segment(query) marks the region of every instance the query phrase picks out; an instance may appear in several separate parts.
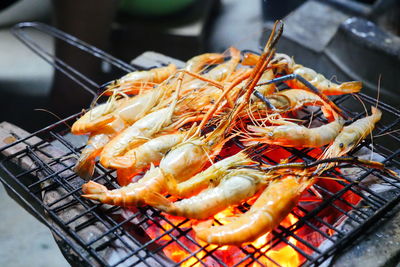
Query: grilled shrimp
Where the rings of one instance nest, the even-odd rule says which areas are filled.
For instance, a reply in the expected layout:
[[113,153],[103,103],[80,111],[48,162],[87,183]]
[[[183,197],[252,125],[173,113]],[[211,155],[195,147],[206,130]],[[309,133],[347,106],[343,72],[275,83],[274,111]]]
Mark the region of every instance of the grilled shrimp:
[[152,164],[158,164],[168,151],[183,141],[185,134],[183,133],[177,133],[173,134],[168,134],[159,136],[129,151],[125,155],[118,157],[114,158],[110,163],[110,167],[118,169],[117,174],[117,180],[119,184],[123,186],[129,184],[132,177],[140,171],[146,168]]
[[114,136],[118,133],[125,128],[125,124],[122,120],[118,119],[109,123],[103,127],[97,132],[91,134],[88,141],[86,146],[82,151],[78,160],[74,168],[74,170],[81,178],[88,179],[92,177],[94,171],[95,159],[101,152],[103,148],[110,140]]
[[123,120],[129,125],[144,117],[148,113],[149,113],[151,109],[161,102],[164,95],[168,94],[167,90],[164,86],[160,86],[141,94],[136,96],[129,99],[124,103],[117,108],[113,113],[114,117],[119,117]]
[[191,72],[198,73],[202,71],[206,65],[210,65],[217,64],[222,62],[224,58],[224,54],[214,53],[206,53],[194,57],[188,60],[185,65],[184,69]]
[[[146,172],[146,181],[150,181],[146,186],[146,190],[151,190],[151,192],[163,193],[165,185],[165,176],[170,176],[178,182],[184,181],[198,172],[202,169],[212,153],[218,153],[226,140],[225,135],[232,126],[231,124],[236,117],[246,105],[252,93],[254,88],[260,77],[259,73],[268,63],[271,56],[274,52],[271,47],[271,43],[275,43],[276,38],[269,38],[272,39],[268,42],[259,64],[254,69],[250,77],[251,81],[243,90],[246,96],[245,101],[235,106],[225,119],[221,121],[217,128],[205,137],[200,136],[202,128],[212,115],[229,92],[236,86],[244,80],[248,78],[248,74],[238,78],[221,94],[219,98],[209,110],[195,130],[194,134],[188,135],[188,138],[182,143],[176,146],[166,154],[164,158],[162,159],[158,168],[153,168],[152,171],[161,174],[161,178],[152,183],[152,174]],[[138,192],[134,199],[133,204],[137,203],[137,199],[142,199],[146,196]],[[108,163],[110,162],[114,153],[108,153]],[[102,201],[101,197],[95,199]],[[163,185],[159,186],[158,180]],[[121,147],[126,147],[124,143]],[[179,89],[176,91],[179,93]]]
[[118,106],[126,102],[126,99],[122,99],[116,100],[114,96],[105,103],[96,106],[89,110],[72,125],[71,132],[76,135],[87,134],[91,132],[95,131],[102,127],[111,122],[115,119],[111,112],[115,111],[118,107]]
[[109,169],[111,160],[115,157],[123,155],[127,151],[144,143],[155,134],[159,132],[162,128],[171,123],[171,112],[170,107],[167,107],[148,114],[139,120],[129,127],[124,130],[112,139],[104,148],[101,154],[100,159],[100,163],[105,167]]
[[73,134],[85,134],[98,131],[104,126],[117,118],[120,118],[128,124],[131,124],[145,115],[152,108],[159,103],[164,95],[168,95],[169,89],[165,86],[160,86],[147,91],[144,93],[133,97],[123,98],[115,100],[115,96],[111,96],[109,101],[103,104],[98,105],[86,113],[74,123],[71,130]]
[[[233,73],[237,66],[240,60],[240,51],[233,47],[231,47],[230,50],[231,58],[230,60],[215,67],[205,74],[203,76],[204,78],[213,80],[219,82],[224,80],[230,76]],[[192,90],[198,89],[204,87],[208,85],[208,83],[204,81],[198,80],[194,80],[190,82],[185,84],[185,92]]]
[[109,191],[102,185],[91,181],[83,186],[84,197],[99,201],[103,203],[124,206],[135,206],[145,203],[145,199],[151,192],[160,193],[165,193],[166,189],[165,176],[171,176],[179,182],[192,176],[203,168],[207,160],[207,156],[201,147],[194,143],[186,144],[173,149],[161,160],[159,167],[152,167],[146,173],[142,179],[135,183],[133,183],[116,190]]
[[263,192],[252,206],[249,211],[232,219],[230,223],[218,226],[212,226],[212,221],[203,222],[193,227],[197,237],[207,243],[221,245],[240,245],[247,242],[252,242],[262,235],[271,231],[278,226],[281,222],[297,204],[302,193],[308,186],[312,184],[313,179],[301,178],[290,175],[278,180],[270,183],[268,187]]
[[314,128],[309,128],[292,123],[286,125],[261,127],[250,125],[248,126],[249,134],[250,136],[242,139],[246,145],[252,145],[258,142],[279,145],[289,147],[320,147],[334,141],[336,136],[338,135],[344,124],[344,120],[339,116],[336,121]]
[[267,66],[271,57],[274,52],[271,47],[274,40],[271,38],[266,47],[262,57],[250,76],[250,82],[243,89],[245,97],[243,101],[237,104],[212,132],[205,137],[199,136],[201,130],[205,123],[212,115],[229,92],[244,80],[248,78],[248,74],[244,74],[236,79],[232,83],[220,96],[213,106],[207,113],[197,128],[195,133],[184,142],[173,149],[161,160],[159,167],[165,176],[169,176],[177,182],[181,182],[189,178],[201,170],[204,166],[207,160],[213,154],[217,154],[228,139],[224,136],[232,127],[232,123],[247,104],[253,91],[255,86],[259,80],[261,75],[261,71]]
[[104,186],[95,182],[90,181],[82,186],[82,190],[84,194],[83,197],[98,201],[102,203],[107,204],[121,206],[138,206],[144,204],[144,197],[148,194],[153,191],[157,192],[161,192],[165,190],[164,187],[165,186],[163,178],[164,177],[160,169],[152,166],[149,171],[145,174],[143,178],[136,182],[120,188],[119,189],[109,190]]
[[[320,159],[323,159],[342,156],[349,152],[360,142],[367,136],[371,133],[374,128],[376,123],[381,119],[382,112],[378,109],[374,107],[371,107],[371,115],[358,120],[349,125],[344,127],[335,139],[334,141],[322,155]],[[334,164],[323,165],[323,168],[320,167],[319,169],[325,169],[330,168]]]
[[175,202],[171,202],[160,194],[154,193],[149,194],[146,201],[149,204],[169,214],[188,218],[203,219],[210,217],[232,205],[237,205],[253,196],[261,189],[266,186],[268,177],[266,173],[257,170],[247,169],[245,170],[237,169],[231,171],[223,177],[221,182],[215,187],[207,189],[192,197]]
[[183,133],[178,133],[174,134],[169,134],[163,135],[153,138],[147,142],[141,145],[136,148],[129,151],[122,156],[115,158],[111,160],[110,165],[113,168],[119,168],[139,169],[143,168],[147,166],[151,163],[157,164],[168,151],[175,146],[183,141],[185,134]]
[[[339,95],[352,93],[356,93],[360,91],[362,87],[362,83],[359,81],[354,81],[346,82],[339,84],[334,83],[327,79],[322,75],[309,68],[308,68],[296,63],[293,59],[288,56],[284,54],[276,53],[274,60],[274,64],[277,72],[281,72],[283,70],[288,74],[298,74],[304,78],[313,85],[325,95]],[[259,56],[255,54],[250,53],[245,55],[244,62],[241,64],[249,65],[253,65]],[[295,79],[286,82],[290,87],[295,88],[303,89],[307,90],[308,88],[299,81]]]
[[127,74],[120,78],[116,80],[106,88],[106,95],[111,94],[113,91],[122,92],[126,94],[137,94],[141,93],[143,89],[150,89],[167,79],[170,76],[175,73],[177,68],[174,64],[170,64],[167,66],[158,68],[154,68],[150,70],[140,71],[135,71]]
[[215,185],[219,183],[222,177],[228,173],[230,168],[241,165],[249,165],[255,163],[244,153],[239,151],[239,153],[221,160],[213,164],[205,170],[197,174],[191,178],[187,180],[177,184],[174,179],[167,179],[166,184],[167,182],[168,192],[174,196],[186,198],[195,195],[201,191],[205,189],[211,185]]
[[[297,74],[304,78],[320,90],[323,94],[328,95],[339,95],[352,93],[356,93],[360,91],[362,87],[362,83],[359,81],[354,81],[346,82],[339,84],[334,83],[329,80],[322,75],[309,68],[307,68],[299,64],[296,64],[293,60],[292,64],[288,65],[287,72]],[[307,89],[307,87],[300,82],[294,79],[286,82],[286,83],[293,88]]]
[[[210,134],[206,138],[196,135],[200,132],[198,130],[192,135],[169,151],[160,162],[159,166],[157,168],[153,168],[151,173],[146,173],[146,191],[140,190],[139,192],[134,185],[127,185],[135,190],[132,194],[136,194],[135,197],[131,197],[133,203],[126,202],[125,200],[124,205],[135,205],[143,202],[146,195],[149,191],[157,193],[165,193],[166,183],[166,177],[173,179],[177,182],[181,182],[191,177],[198,172],[204,167],[212,152],[218,153],[219,149],[223,147],[224,132],[230,124],[232,117],[224,121]],[[238,81],[233,82],[230,88],[227,88],[214,105],[218,105],[229,91],[230,89],[234,88],[235,84],[241,82],[240,78]],[[104,198],[107,202],[113,196],[109,196],[106,198],[97,197],[91,199],[94,199],[102,202]],[[90,188],[98,187],[104,188],[102,186],[91,181]],[[88,188],[85,197],[91,194]],[[111,162],[112,157],[109,157],[107,164]],[[115,138],[104,148],[103,153],[107,147]],[[209,110],[209,115],[213,113],[213,110]],[[154,181],[151,179],[152,175],[154,175]],[[99,161],[102,163],[102,156]],[[124,190],[124,192],[129,191],[129,189]],[[198,128],[203,124],[201,122]],[[207,120],[206,116],[203,121]]]

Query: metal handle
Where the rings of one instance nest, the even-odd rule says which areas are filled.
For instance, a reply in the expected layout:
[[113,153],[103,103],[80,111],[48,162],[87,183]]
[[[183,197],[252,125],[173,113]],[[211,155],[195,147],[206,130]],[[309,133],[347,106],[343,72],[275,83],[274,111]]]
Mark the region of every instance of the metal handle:
[[96,98],[98,90],[101,86],[97,83],[80,72],[73,67],[50,52],[40,45],[27,33],[26,29],[34,29],[54,38],[62,41],[110,64],[126,72],[137,70],[138,68],[114,57],[100,49],[97,48],[71,35],[46,24],[37,22],[23,22],[15,25],[11,30],[12,34],[17,38],[36,54],[72,80],[82,86],[82,88],[91,94]]

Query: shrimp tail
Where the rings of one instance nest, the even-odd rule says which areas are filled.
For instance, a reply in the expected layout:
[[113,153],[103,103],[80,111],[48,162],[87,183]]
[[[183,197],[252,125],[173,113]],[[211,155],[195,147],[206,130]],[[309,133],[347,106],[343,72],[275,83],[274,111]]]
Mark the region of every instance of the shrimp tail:
[[172,209],[174,207],[173,202],[170,201],[158,192],[148,192],[145,197],[145,202],[149,205],[163,211],[168,211]]
[[110,162],[109,165],[111,168],[119,169],[123,169],[131,167],[135,165],[136,160],[136,156],[133,154],[129,155],[126,155],[113,158]]
[[230,49],[229,50],[232,58],[238,61],[240,61],[241,55],[240,49],[239,51],[238,49],[234,47],[230,47]]
[[102,202],[108,190],[105,186],[92,181],[89,181],[89,182],[83,185],[82,186],[82,190],[84,194],[82,195],[83,197]]
[[371,106],[371,113],[374,115],[381,115],[381,111],[375,107],[373,106]]
[[95,167],[95,159],[96,155],[92,155],[96,153],[82,153],[74,168],[74,170],[77,174],[80,177],[86,180],[89,180],[93,175]]
[[360,91],[362,87],[362,82],[360,81],[351,81],[349,82],[345,82],[339,85],[339,91],[343,92],[341,93],[344,94],[356,93],[360,92]]

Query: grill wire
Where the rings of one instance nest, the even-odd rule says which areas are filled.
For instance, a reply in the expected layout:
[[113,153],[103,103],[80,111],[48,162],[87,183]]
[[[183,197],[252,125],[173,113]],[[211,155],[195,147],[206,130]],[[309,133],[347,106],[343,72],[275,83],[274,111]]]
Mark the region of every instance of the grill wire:
[[[209,245],[202,245],[189,235],[190,228],[181,226],[187,223],[187,219],[177,223],[153,208],[148,206],[128,211],[102,204],[97,204],[81,197],[81,186],[84,182],[72,171],[76,158],[83,147],[82,143],[78,144],[65,124],[72,125],[80,113],[57,122],[28,136],[13,135],[17,141],[0,149],[0,154],[12,150],[16,151],[3,157],[0,163],[1,179],[7,190],[13,196],[37,218],[49,227],[58,240],[62,240],[78,261],[86,265],[99,264],[109,266],[121,266],[125,264],[143,266],[170,266],[179,265],[193,256],[197,262],[206,266],[210,260],[222,266],[228,266],[213,254],[218,248],[206,250]],[[373,191],[361,182],[371,174],[378,178],[377,183],[390,184],[396,192],[400,187],[396,179],[389,177],[380,171],[361,167],[356,180],[346,176],[337,168],[328,172],[329,176],[340,178],[334,181],[341,189],[335,192],[317,183],[315,188],[325,197],[310,211],[299,205],[291,214],[299,220],[288,227],[280,226],[272,232],[272,239],[261,248],[257,248],[252,245],[242,246],[240,249],[244,256],[235,266],[257,263],[262,266],[261,258],[267,258],[273,264],[281,266],[265,253],[286,243],[304,258],[302,264],[316,266],[359,238],[381,218],[388,214],[393,207],[400,202],[400,197],[395,194],[388,196]],[[24,31],[26,28],[38,30],[53,37],[60,39],[125,71],[131,71],[137,68],[116,59],[101,51],[49,26],[38,23],[24,23],[14,26],[14,33],[36,53],[42,57],[48,57],[47,61],[79,84],[83,89],[95,92],[100,86],[53,56],[29,39]],[[377,138],[364,140],[351,154],[365,147],[384,158],[384,163],[391,167],[399,169],[400,139],[398,132],[393,132],[400,123],[400,113],[394,108],[383,103],[378,103],[383,115],[374,132]],[[341,108],[349,118],[357,119],[365,116],[364,110],[354,111],[356,100],[350,95],[335,97],[334,102]],[[104,184],[109,188],[118,188],[115,178],[115,173],[97,164],[94,181]],[[334,210],[354,226],[350,229],[339,229],[335,223],[329,223],[320,216],[327,208]],[[315,160],[312,149],[283,148],[288,154],[289,163],[300,160],[309,162]],[[163,249],[172,244],[177,244],[189,255],[177,264],[163,255]],[[330,245],[324,249],[314,245],[297,233],[306,227],[312,229],[316,236],[331,241]],[[263,146],[252,151],[252,155],[259,155],[257,159],[266,164],[276,164],[275,159],[261,154],[267,149],[271,151],[272,147]],[[164,230],[162,234],[152,240],[144,231],[150,224]],[[120,258],[110,260],[108,253],[110,246],[124,252]],[[362,205],[353,205],[345,197],[350,193],[360,197]],[[321,118],[321,112],[314,113],[304,110],[304,120]],[[375,105],[376,100],[363,94],[358,95],[367,106]],[[30,167],[27,171],[18,166],[21,161],[32,162]],[[159,242],[165,236],[169,236],[170,242]],[[95,229],[91,237],[85,236],[90,229]],[[75,211],[73,217],[65,217],[71,210]],[[59,148],[54,156],[54,146]],[[341,170],[350,166],[340,165]],[[204,251],[204,255],[198,256],[200,251]]]

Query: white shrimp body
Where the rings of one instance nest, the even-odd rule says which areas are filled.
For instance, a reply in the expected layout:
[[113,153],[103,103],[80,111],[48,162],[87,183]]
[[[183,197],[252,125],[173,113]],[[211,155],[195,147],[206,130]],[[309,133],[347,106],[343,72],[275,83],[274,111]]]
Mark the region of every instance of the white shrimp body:
[[221,160],[213,164],[205,170],[197,174],[189,179],[178,184],[173,180],[168,180],[167,183],[169,193],[175,196],[186,198],[194,195],[205,189],[211,185],[215,185],[219,183],[222,178],[228,173],[230,168],[241,165],[249,165],[255,163],[244,153],[239,151],[239,153]]
[[157,133],[164,127],[171,123],[170,108],[167,107],[153,112],[148,114],[139,120],[129,127],[124,130],[112,139],[104,148],[101,154],[100,162],[104,167],[108,168],[112,159],[117,156],[123,155],[124,153],[133,148],[148,141],[153,135]]
[[[300,75],[320,90],[323,94],[328,95],[339,95],[344,94],[355,93],[359,92],[362,87],[362,83],[358,81],[354,81],[346,82],[339,84],[334,83],[329,80],[322,75],[309,68],[303,66],[298,64],[293,64],[291,68],[289,68],[292,73]],[[294,88],[308,89],[307,87],[300,82],[301,81],[293,80],[287,83]]]
[[[334,141],[322,155],[320,158],[322,159],[342,156],[351,151],[354,147],[371,133],[374,128],[376,123],[381,119],[382,113],[381,111],[374,107],[371,107],[372,113],[371,115],[358,120],[349,125],[344,127],[335,139]],[[326,164],[319,167],[320,170],[327,169],[334,165],[334,163],[329,163],[331,164]]]
[[113,168],[126,168],[134,170],[144,168],[151,164],[151,163],[158,164],[165,154],[175,146],[182,142],[185,136],[185,133],[179,133],[175,134],[171,134],[163,135],[153,138],[147,142],[129,151],[122,156],[114,158],[109,165]]
[[202,145],[201,140],[198,140],[194,140],[185,142],[176,147],[169,152],[161,161],[159,167],[165,173],[172,176],[178,182],[183,181],[191,177],[202,169],[207,162],[208,157],[206,152]]
[[262,187],[266,185],[265,173],[253,170],[233,170],[223,178],[221,182],[215,187],[207,189],[192,197],[172,203],[159,194],[151,194],[149,197],[148,203],[169,214],[188,218],[203,219],[210,217],[232,205],[236,205],[249,198],[255,195]]
[[147,91],[142,94],[132,97],[126,101],[126,102],[119,106],[117,110],[112,114],[119,117],[123,120],[128,124],[131,124],[144,117],[152,108],[158,104],[164,93],[165,89],[162,85],[151,90]]
[[279,145],[289,147],[319,147],[333,142],[343,127],[345,121],[339,116],[338,119],[330,123],[314,128],[310,128],[292,123],[287,125],[271,126],[261,127],[250,125],[248,127],[250,137],[243,138],[242,141],[244,141],[246,145],[251,145],[259,142],[263,143]]
[[245,213],[240,215],[235,218],[231,218],[231,222],[224,225],[212,226],[212,221],[201,223],[193,227],[196,237],[210,244],[227,245],[241,245],[247,242],[252,242],[262,235],[271,231],[278,226],[281,221],[285,218],[296,205],[303,191],[312,184],[313,180],[301,180],[294,176],[289,176],[277,181],[271,182],[268,187],[264,190],[250,209]]
[[197,73],[203,70],[203,69],[206,65],[210,65],[219,63],[224,60],[222,59],[224,58],[223,54],[215,53],[206,53],[194,57],[188,60],[185,66],[185,70],[192,72]]
[[97,130],[108,123],[112,122],[115,118],[112,114],[120,105],[126,102],[126,99],[121,99],[117,100],[112,100],[105,103],[100,104],[94,107],[88,111],[73,124],[71,130],[72,133],[78,135],[83,134],[87,134]]

